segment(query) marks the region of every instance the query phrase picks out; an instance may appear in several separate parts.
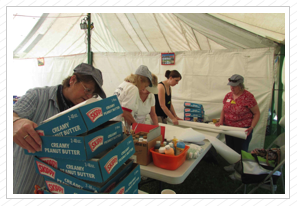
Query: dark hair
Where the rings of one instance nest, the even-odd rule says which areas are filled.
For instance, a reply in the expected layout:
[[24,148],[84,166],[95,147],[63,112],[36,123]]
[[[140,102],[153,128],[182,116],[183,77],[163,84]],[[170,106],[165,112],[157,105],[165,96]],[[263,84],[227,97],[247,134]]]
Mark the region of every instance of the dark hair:
[[170,77],[174,78],[178,78],[182,79],[182,77],[180,73],[176,70],[171,70],[173,71],[168,70],[165,72],[165,76],[168,80]]

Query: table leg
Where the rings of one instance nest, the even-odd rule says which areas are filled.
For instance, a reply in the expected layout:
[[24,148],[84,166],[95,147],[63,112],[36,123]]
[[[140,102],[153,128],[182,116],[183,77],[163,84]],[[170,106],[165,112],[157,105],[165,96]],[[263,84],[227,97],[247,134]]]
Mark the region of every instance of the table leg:
[[163,189],[163,182],[161,181],[159,181],[159,193],[157,194],[161,194],[161,193]]

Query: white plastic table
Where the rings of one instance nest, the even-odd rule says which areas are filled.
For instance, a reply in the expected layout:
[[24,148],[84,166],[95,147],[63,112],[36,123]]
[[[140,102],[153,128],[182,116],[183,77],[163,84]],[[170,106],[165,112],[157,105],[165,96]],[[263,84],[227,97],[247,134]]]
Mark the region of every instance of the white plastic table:
[[[152,162],[146,166],[140,165],[141,175],[144,176],[157,180],[171,184],[181,184],[187,177],[197,165],[212,146],[210,142],[207,139],[208,136],[210,136],[218,138],[220,134],[215,132],[201,131],[198,132],[200,132],[205,135],[206,139],[204,140],[205,144],[202,146],[203,150],[197,159],[185,160],[185,161],[180,167],[175,170],[168,170],[160,168],[154,165],[154,163]],[[164,125],[162,124],[162,126],[166,126]],[[166,131],[165,134],[166,136]]]

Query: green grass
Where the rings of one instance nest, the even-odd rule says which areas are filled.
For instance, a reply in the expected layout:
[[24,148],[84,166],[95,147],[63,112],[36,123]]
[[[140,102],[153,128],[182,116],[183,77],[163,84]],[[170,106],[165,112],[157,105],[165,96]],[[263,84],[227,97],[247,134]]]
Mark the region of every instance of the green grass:
[[[178,185],[174,185],[166,183],[162,183],[162,189],[170,189],[174,190],[178,194],[233,194],[237,188],[241,185],[241,181],[234,181],[229,178],[229,176],[233,172],[227,172],[222,168],[229,163],[225,160],[212,149],[206,155],[200,162],[193,170],[190,175],[186,178],[184,182]],[[142,180],[139,185],[139,189],[146,192],[150,194],[160,194],[160,182],[150,179],[146,181]],[[275,129],[275,122],[272,129],[273,133],[265,138],[265,149],[276,138]],[[268,190],[260,188],[253,193],[256,194],[270,194],[272,193]],[[282,188],[280,178],[277,185],[276,194],[284,194]],[[237,194],[243,193],[243,187]],[[251,190],[248,186],[247,192]]]

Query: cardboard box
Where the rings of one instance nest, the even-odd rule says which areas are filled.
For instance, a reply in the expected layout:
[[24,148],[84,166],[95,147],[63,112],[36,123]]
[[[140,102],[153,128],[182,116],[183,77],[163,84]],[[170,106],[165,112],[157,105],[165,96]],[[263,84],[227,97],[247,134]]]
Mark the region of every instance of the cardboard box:
[[200,108],[184,108],[184,113],[195,113],[204,114],[204,110]]
[[94,129],[84,135],[78,136],[66,136],[62,137],[56,136],[41,136],[42,142],[42,151],[33,153],[29,153],[26,149],[25,154],[38,156],[39,157],[49,157],[67,159],[82,160],[80,161],[91,159],[91,158],[108,149],[123,139],[122,126],[122,122],[113,121],[109,121]]
[[[147,133],[152,129],[157,128],[155,127],[160,127],[161,129],[161,134],[163,138],[162,141],[164,141],[165,137],[165,127],[163,126],[153,125],[145,124],[137,123],[133,123],[132,128],[133,129],[135,133],[142,132],[147,132]],[[136,131],[135,129],[136,127]]]
[[135,186],[138,191],[138,184],[140,181],[140,167],[136,164],[129,160],[126,165],[122,166],[120,171],[119,171],[110,178],[109,178],[107,182],[101,185],[100,191],[93,191],[71,185],[64,182],[59,181],[59,182],[53,180],[45,176],[46,193],[61,194],[96,194],[100,193],[109,194],[133,194],[135,191]]
[[116,95],[100,100],[92,98],[72,107],[72,108],[59,113],[42,122],[35,130],[39,133],[40,136],[76,136],[87,132],[102,124],[119,115],[123,113],[121,106]]
[[200,122],[204,122],[204,118],[194,117],[184,117],[184,120],[187,121]]
[[204,110],[203,109],[203,105],[202,104],[198,104],[189,102],[184,102],[184,107],[195,108]]
[[[101,182],[107,181],[108,177],[109,179],[135,152],[134,143],[131,135],[120,142],[112,149],[105,151],[98,155],[96,159],[93,160],[96,167],[89,171],[88,176],[92,181]],[[70,175],[55,168],[47,164],[41,160],[35,157],[36,172],[44,176],[50,177],[59,183],[58,179],[65,181],[67,179],[72,182],[76,185],[81,185],[84,189],[82,178],[85,179],[86,174],[80,173],[76,170],[71,170]],[[87,188],[92,188],[94,191],[99,189],[91,186],[87,186]],[[82,162],[86,164],[90,163],[90,161]]]
[[204,118],[204,114],[200,113],[184,113],[184,117],[195,117]]
[[135,149],[135,153],[132,157],[133,160],[137,163],[141,165],[148,165],[151,161],[152,163],[152,158],[150,150],[150,148],[154,147],[156,143],[156,141],[162,141],[161,129],[160,126],[149,131],[149,133],[147,133],[147,142],[137,142],[139,141],[134,142]]
[[139,184],[141,178],[140,173],[140,166],[137,164],[132,163],[130,169],[128,170],[122,171],[118,173],[117,177],[122,177],[116,180],[112,180],[109,182],[107,188],[105,185],[104,188],[99,192],[94,192],[79,188],[63,183],[59,183],[50,179],[46,177],[45,178],[46,190],[45,194],[51,194],[49,193],[56,194],[96,194],[100,193],[105,194],[137,194],[138,192],[138,182]]

